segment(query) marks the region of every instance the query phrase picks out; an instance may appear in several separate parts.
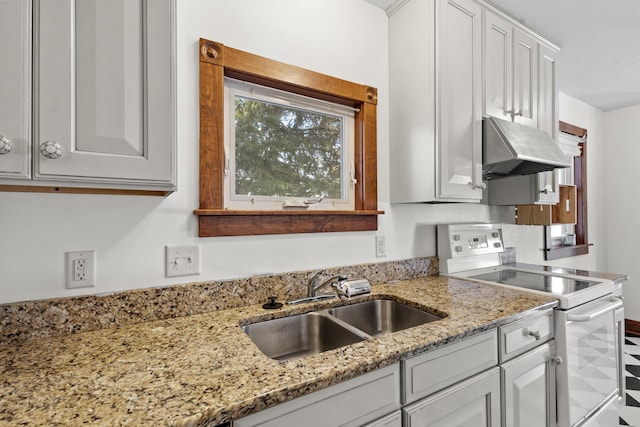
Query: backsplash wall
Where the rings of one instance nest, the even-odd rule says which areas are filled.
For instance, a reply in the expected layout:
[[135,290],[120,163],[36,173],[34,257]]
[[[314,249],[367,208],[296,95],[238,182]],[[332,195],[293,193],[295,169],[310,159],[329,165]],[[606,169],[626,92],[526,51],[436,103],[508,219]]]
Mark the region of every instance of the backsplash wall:
[[[297,271],[274,275],[253,277],[223,281],[197,282],[174,286],[127,291],[103,296],[88,296],[15,303],[0,305],[0,345],[28,340],[122,326],[143,322],[166,319],[267,302],[270,295],[282,302],[300,298],[306,296],[308,279],[317,271]],[[352,279],[367,279],[373,285],[434,275],[438,275],[438,261],[436,256],[399,261],[338,267],[322,272],[322,279],[340,274]]]

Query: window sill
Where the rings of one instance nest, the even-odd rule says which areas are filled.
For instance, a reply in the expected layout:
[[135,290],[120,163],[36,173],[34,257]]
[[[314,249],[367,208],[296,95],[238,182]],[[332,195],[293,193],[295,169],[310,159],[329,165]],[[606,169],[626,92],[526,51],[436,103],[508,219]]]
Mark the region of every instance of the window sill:
[[552,260],[569,257],[580,255],[589,254],[589,247],[594,245],[592,244],[578,244],[580,245],[566,246],[561,246],[544,249],[545,253],[545,260]]
[[377,230],[378,215],[384,214],[384,211],[367,211],[363,210],[353,211],[322,211],[318,210],[310,211],[293,210],[285,211],[253,211],[198,209],[193,212],[199,217],[199,237],[259,235],[330,232],[367,231],[373,231]]

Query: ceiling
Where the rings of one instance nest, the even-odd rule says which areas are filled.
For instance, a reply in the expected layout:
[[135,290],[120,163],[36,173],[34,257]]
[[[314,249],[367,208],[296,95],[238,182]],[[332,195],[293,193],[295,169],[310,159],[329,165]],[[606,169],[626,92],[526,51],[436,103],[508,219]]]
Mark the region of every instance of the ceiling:
[[[604,111],[608,111],[640,104],[640,1],[636,0],[489,0],[497,7],[561,47],[561,51],[557,79],[558,88],[562,92]],[[388,11],[405,0],[364,0]]]

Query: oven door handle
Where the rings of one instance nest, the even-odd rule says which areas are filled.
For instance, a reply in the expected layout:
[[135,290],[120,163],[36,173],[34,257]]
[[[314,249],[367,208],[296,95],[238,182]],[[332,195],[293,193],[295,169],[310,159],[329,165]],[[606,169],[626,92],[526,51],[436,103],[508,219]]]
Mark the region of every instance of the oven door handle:
[[567,321],[580,322],[585,322],[590,321],[608,312],[615,310],[623,305],[623,301],[616,297],[612,297],[612,299],[607,302],[603,305],[601,305],[592,311],[587,313],[567,313]]

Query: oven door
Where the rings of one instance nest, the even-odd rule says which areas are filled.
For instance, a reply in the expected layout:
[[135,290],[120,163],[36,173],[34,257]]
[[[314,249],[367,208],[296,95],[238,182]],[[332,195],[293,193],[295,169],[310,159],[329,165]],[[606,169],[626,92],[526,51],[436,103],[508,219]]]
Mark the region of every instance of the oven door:
[[[622,305],[622,300],[613,296],[608,296],[569,310],[556,310],[556,346],[561,362],[556,371],[557,382],[558,416],[558,426],[563,427],[570,427],[587,422],[587,418],[609,402],[612,396],[618,394],[618,369],[616,312]],[[610,421],[612,426],[618,422],[617,416]]]

